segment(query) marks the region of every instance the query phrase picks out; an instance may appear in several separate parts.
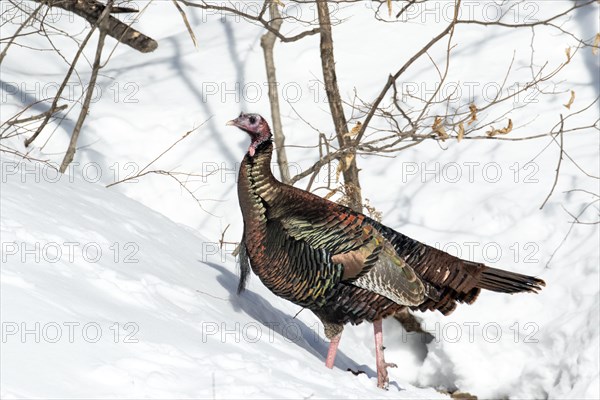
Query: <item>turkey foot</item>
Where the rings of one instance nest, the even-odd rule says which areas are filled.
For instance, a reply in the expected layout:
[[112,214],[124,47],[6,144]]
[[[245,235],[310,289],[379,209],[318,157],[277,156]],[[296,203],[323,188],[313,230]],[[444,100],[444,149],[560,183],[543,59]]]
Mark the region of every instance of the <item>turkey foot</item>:
[[389,381],[387,369],[388,367],[396,369],[397,365],[393,363],[389,363],[385,361],[384,356],[383,336],[382,329],[382,319],[374,321],[375,347],[376,353],[376,359],[378,382],[378,387],[387,390],[389,385]]

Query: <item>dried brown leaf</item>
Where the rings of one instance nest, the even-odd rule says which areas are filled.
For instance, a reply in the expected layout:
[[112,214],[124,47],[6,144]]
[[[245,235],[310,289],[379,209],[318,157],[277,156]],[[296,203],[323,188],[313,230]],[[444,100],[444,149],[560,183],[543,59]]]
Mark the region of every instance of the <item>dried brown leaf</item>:
[[329,191],[325,197],[324,195],[324,199],[328,200],[339,190],[337,189],[333,189]]
[[496,129],[492,126],[490,131],[486,132],[489,138],[500,134],[507,134],[511,132],[513,127],[513,123],[511,119],[508,120],[508,124],[505,128],[497,129]]
[[468,125],[470,125],[477,120],[477,112],[478,110],[475,104],[474,105],[473,103],[469,105],[470,114],[470,118],[468,122]]
[[449,136],[446,131],[442,124],[443,119],[440,117],[436,117],[432,126],[433,133],[434,131],[442,141],[446,141],[444,140],[450,137]]
[[600,33],[595,34],[595,38],[592,47],[592,53],[593,55],[597,55],[599,54],[600,44]]
[[564,104],[564,108],[565,107],[570,110],[570,108],[573,103],[575,99],[575,91],[571,90],[571,95],[569,100],[567,104]]
[[392,15],[392,2],[391,0],[387,0],[388,11],[390,18]]
[[362,126],[362,124],[359,120],[355,125],[350,131],[351,132],[346,133],[344,136],[351,138],[354,138],[359,132]]
[[567,58],[566,64],[568,64],[571,60],[571,48],[569,47],[565,49],[565,53]]
[[460,122],[458,128],[457,137],[457,141],[459,142],[464,138],[464,134],[465,132],[463,122]]

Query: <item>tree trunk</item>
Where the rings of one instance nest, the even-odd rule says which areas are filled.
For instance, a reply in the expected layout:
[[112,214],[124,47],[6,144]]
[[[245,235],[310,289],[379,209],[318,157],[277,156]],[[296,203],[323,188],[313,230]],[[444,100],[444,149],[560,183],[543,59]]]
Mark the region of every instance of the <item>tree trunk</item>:
[[[280,111],[276,72],[273,51],[277,35],[270,30],[261,37],[261,47],[263,48],[268,84],[268,93],[270,104],[273,127],[274,140],[281,180],[286,184],[290,184],[290,177],[287,157],[285,149],[285,137],[283,133]],[[271,0],[265,0],[268,4],[271,20],[270,25],[278,32],[283,22],[276,2]]]
[[[332,29],[327,0],[317,0],[317,6],[320,29],[320,51],[325,89],[327,96],[338,142],[341,148],[345,148],[353,144],[351,138],[347,135],[349,131],[345,116],[337,82],[333,49]],[[341,159],[346,195],[349,207],[358,212],[362,212],[362,197],[358,174],[358,169],[353,152],[350,157],[345,157]]]
[[[317,5],[320,28],[320,49],[323,73],[325,88],[327,95],[338,141],[341,149],[353,145],[353,140],[346,134],[349,132],[346,119],[344,113],[336,76],[332,34],[330,15],[327,2],[326,0],[317,0]],[[355,153],[351,153],[353,157],[340,160],[342,162],[345,187],[349,207],[358,212],[362,212],[362,197],[358,174],[359,171],[356,162]],[[403,325],[408,332],[415,331],[422,331],[420,322],[411,314],[407,311],[394,317]]]

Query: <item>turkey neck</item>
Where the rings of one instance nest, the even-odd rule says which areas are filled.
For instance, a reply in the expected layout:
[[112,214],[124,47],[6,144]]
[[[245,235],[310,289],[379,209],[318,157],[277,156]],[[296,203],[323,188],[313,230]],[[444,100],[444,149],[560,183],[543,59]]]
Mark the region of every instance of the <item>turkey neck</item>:
[[271,162],[273,150],[273,144],[270,140],[260,144],[257,148],[254,156],[246,155],[242,162],[241,169],[246,169],[249,187],[254,194],[260,197],[264,200],[268,200],[273,197],[268,195],[275,187],[282,184],[273,176],[271,169]]
[[277,188],[283,184],[275,179],[271,171],[271,161],[273,149],[272,141],[267,141],[257,146],[254,156],[246,154],[241,164],[238,185],[238,196],[246,227],[249,228],[256,225],[260,220],[264,221],[266,211],[265,207],[266,203],[273,201],[277,192]]
[[272,142],[268,141],[257,146],[254,156],[246,155],[241,163],[238,182],[238,196],[244,222],[244,236],[242,240],[245,242],[253,271],[262,278],[266,263],[264,258],[269,256],[264,253],[264,243],[267,233],[266,224],[268,203],[272,202],[277,192],[276,188],[281,185],[272,174],[270,165],[273,148]]

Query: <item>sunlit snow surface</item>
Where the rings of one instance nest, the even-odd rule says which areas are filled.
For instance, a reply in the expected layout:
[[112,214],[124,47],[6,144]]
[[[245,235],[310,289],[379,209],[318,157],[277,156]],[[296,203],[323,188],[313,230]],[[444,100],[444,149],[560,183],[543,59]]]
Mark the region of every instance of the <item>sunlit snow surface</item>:
[[[521,142],[473,141],[422,144],[402,152],[395,158],[359,158],[363,192],[388,225],[422,241],[473,260],[543,278],[548,286],[538,295],[503,295],[484,292],[473,306],[460,306],[449,318],[437,313],[418,314],[436,340],[427,344],[389,319],[384,325],[386,359],[399,365],[390,371],[390,391],[377,390],[371,325],[346,328],[334,370],[323,367],[327,344],[315,315],[272,295],[254,276],[245,294],[236,295],[237,271],[230,244],[221,252],[217,244],[226,226],[225,242],[239,241],[242,226],[235,188],[235,174],[248,143],[244,134],[224,124],[242,110],[269,114],[259,27],[187,10],[200,44],[195,50],[177,10],[168,2],[152,3],[137,26],[160,42],[156,52],[142,55],[119,45],[99,80],[103,96],[92,104],[72,170],[60,179],[46,166],[2,156],[1,235],[1,398],[434,398],[446,396],[434,389],[466,391],[484,398],[599,398],[599,227],[577,224],[561,246],[572,220],[563,207],[576,215],[592,199],[581,192],[564,193],[575,188],[597,192],[598,184],[564,159],[556,190],[543,210],[538,210],[552,186],[559,148],[552,144],[538,156],[551,139]],[[428,19],[406,24],[379,24],[372,21],[372,13],[363,3],[338,9],[336,17],[349,19],[334,28],[338,76],[343,97],[351,101],[355,87],[362,99],[374,99],[390,73],[444,27],[443,20]],[[291,106],[316,128],[331,134],[332,128],[322,88],[317,36],[275,46],[278,77],[290,103],[282,101],[283,121],[293,173],[311,167],[316,155],[317,134],[296,115]],[[461,25],[456,34],[457,49],[450,75],[453,82],[501,83],[512,56],[529,61],[531,33]],[[62,80],[65,64],[60,60],[13,45],[2,65],[2,121],[30,102],[31,93],[44,97],[43,87]],[[597,60],[588,49],[574,58],[562,77],[564,96],[550,102],[542,99],[510,114],[516,125],[531,124],[514,135],[536,134],[558,121],[571,90],[577,91],[574,111],[598,96]],[[138,172],[187,131],[203,125],[150,168],[205,174],[187,182],[203,208],[167,176],[150,175],[106,189],[105,185]],[[565,150],[589,173],[598,177],[598,135],[591,132],[565,136]],[[60,163],[76,118],[73,112],[50,137],[50,129],[35,142],[32,156]],[[542,40],[541,31],[536,37],[536,62],[563,62],[569,39]],[[407,71],[405,85],[415,85],[425,92],[435,87],[423,82],[438,75],[428,60]],[[598,19],[579,14],[568,26],[587,39],[598,31]],[[523,82],[530,72],[525,64],[515,66],[515,80]],[[444,45],[432,49],[432,59],[443,62]],[[554,1],[537,10],[542,14],[561,4]],[[23,151],[22,138],[15,138],[9,145]],[[79,68],[84,83],[89,77],[88,66]],[[60,20],[67,29],[79,24]],[[583,217],[594,219],[594,207]],[[323,174],[315,186],[327,184]],[[32,38],[41,48],[48,42]],[[346,369],[365,371],[356,376]]]

